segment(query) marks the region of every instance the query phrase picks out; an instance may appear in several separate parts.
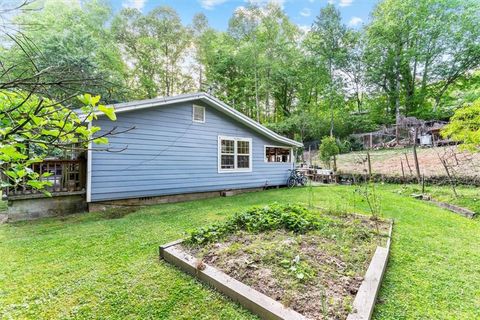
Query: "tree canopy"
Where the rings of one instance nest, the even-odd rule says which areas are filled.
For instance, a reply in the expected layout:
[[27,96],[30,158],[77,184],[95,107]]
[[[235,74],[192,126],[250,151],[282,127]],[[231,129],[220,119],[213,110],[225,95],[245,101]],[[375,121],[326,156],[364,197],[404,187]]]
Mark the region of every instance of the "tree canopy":
[[[394,123],[399,116],[414,116],[424,119],[447,119],[466,102],[471,102],[480,97],[480,3],[475,0],[382,0],[376,6],[369,21],[364,26],[355,29],[343,24],[341,14],[333,4],[322,7],[309,31],[293,23],[280,6],[273,2],[264,4],[251,3],[234,10],[227,30],[219,31],[211,28],[205,15],[197,13],[190,24],[184,24],[175,10],[167,6],[158,6],[145,13],[126,8],[114,13],[107,1],[89,0],[73,4],[66,0],[46,0],[30,4],[38,10],[25,10],[15,17],[22,35],[35,41],[39,55],[27,55],[7,37],[0,45],[1,60],[19,66],[27,59],[34,59],[40,68],[48,66],[71,75],[71,79],[90,79],[65,88],[58,87],[51,91],[53,98],[61,100],[80,92],[100,94],[104,103],[116,102],[165,96],[202,90],[211,93],[245,114],[280,133],[303,141],[320,140],[325,136],[334,136],[338,139],[345,139],[353,133],[375,130],[381,125]],[[17,67],[18,75],[26,72]]]

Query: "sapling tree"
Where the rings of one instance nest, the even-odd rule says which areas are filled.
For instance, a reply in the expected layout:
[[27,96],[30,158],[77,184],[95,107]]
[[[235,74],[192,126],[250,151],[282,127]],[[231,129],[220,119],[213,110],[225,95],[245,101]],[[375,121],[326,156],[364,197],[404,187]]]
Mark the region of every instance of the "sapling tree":
[[[339,154],[340,150],[335,138],[334,137],[326,136],[328,137],[324,137],[321,141],[321,144],[319,149],[320,153],[320,157],[323,162],[329,166],[330,166],[331,161],[335,156]],[[334,162],[333,170],[336,171],[336,165]]]
[[40,190],[49,185],[48,181],[44,180],[50,173],[45,173],[41,175],[30,168],[33,163],[40,162],[55,149],[65,150],[74,148],[85,149],[90,141],[103,144],[108,142],[107,135],[118,133],[113,130],[94,137],[94,134],[101,129],[95,126],[88,126],[88,122],[96,118],[98,113],[104,114],[112,120],[116,119],[113,107],[105,106],[99,103],[100,97],[87,94],[78,97],[82,104],[81,111],[83,115],[81,119],[76,112],[52,100],[35,95],[30,92],[18,92],[4,89],[0,94],[0,172],[4,178],[1,187],[16,187],[22,184]]

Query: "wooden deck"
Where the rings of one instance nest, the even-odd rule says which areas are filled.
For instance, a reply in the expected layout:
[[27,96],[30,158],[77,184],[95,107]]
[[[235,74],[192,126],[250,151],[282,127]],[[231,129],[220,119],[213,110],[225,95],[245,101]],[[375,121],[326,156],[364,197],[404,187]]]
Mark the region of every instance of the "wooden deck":
[[[86,186],[86,164],[85,160],[45,160],[42,162],[32,164],[30,168],[41,175],[45,173],[50,173],[51,175],[42,179],[50,182],[52,184],[44,189],[52,194],[73,193],[77,193],[85,190]],[[25,183],[22,183],[15,187],[8,187],[3,189],[3,197],[8,199],[9,197],[26,196],[30,195],[35,196],[41,195],[42,192],[32,188]]]

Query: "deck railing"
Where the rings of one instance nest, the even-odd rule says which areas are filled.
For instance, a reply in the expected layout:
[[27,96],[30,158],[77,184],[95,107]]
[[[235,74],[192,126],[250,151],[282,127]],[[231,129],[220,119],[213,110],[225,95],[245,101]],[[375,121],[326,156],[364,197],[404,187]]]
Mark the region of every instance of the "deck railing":
[[[51,186],[46,186],[45,190],[54,193],[65,193],[85,190],[86,184],[86,165],[85,160],[44,160],[43,162],[35,163],[30,166],[32,170],[40,174],[47,173],[47,172],[52,174],[48,177],[42,179],[45,181],[51,181]],[[34,189],[24,183],[22,183],[15,187],[8,187],[3,190],[4,196],[10,196],[36,194],[41,194],[42,192]]]

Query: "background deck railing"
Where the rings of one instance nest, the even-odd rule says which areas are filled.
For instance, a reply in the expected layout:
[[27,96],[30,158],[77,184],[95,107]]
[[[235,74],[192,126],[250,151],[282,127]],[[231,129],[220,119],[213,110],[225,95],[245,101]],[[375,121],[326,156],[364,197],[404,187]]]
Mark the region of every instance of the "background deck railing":
[[[45,188],[48,191],[52,193],[71,192],[85,190],[86,184],[86,164],[85,160],[44,160],[43,162],[31,164],[31,169],[37,173],[42,174],[48,172],[52,174],[48,177],[42,179],[45,181],[50,181],[52,185]],[[10,196],[34,194],[41,194],[42,192],[38,191],[23,183],[16,187],[8,187],[3,190],[3,196]]]

